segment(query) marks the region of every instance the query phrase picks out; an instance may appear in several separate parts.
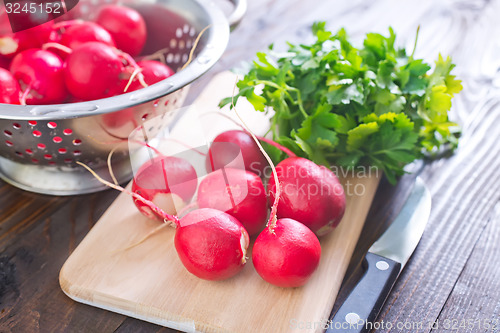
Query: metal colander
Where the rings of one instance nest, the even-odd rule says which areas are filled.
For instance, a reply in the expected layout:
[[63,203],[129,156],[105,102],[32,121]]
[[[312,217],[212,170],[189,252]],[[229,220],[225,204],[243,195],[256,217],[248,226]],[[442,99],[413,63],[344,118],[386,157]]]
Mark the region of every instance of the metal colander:
[[[142,54],[152,54],[161,50],[168,65],[178,72],[169,78],[140,90],[100,100],[67,104],[28,106],[0,104],[0,177],[9,183],[26,190],[53,195],[68,195],[94,192],[106,188],[75,162],[80,161],[89,165],[100,175],[109,178],[106,161],[110,151],[115,148],[112,164],[116,178],[122,183],[132,178],[130,160],[135,153],[129,150],[126,140],[131,132],[145,123],[141,129],[150,139],[161,130],[162,123],[144,121],[156,117],[161,120],[171,111],[180,107],[186,94],[185,86],[205,73],[222,55],[229,39],[229,24],[223,13],[210,1],[196,0],[138,0],[130,2],[119,2],[137,9],[143,16],[147,24],[148,38]],[[69,14],[91,20],[100,5],[111,1],[82,0]],[[232,24],[236,24],[244,13],[244,1],[233,0],[235,10],[229,20]],[[203,34],[196,48],[193,59],[186,68],[179,70],[186,62],[197,35],[207,26],[211,26]]]

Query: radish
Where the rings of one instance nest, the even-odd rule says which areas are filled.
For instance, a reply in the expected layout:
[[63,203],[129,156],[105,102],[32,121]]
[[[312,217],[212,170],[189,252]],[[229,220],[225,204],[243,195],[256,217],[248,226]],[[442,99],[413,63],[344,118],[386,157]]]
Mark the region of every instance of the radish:
[[7,15],[0,15],[0,54],[4,56],[11,57],[15,56],[18,53],[31,48],[39,48],[48,41],[54,23],[52,21],[48,21],[48,16],[43,13],[39,13],[36,15],[31,15],[22,11],[16,15],[15,23],[26,24],[26,26],[32,26],[36,24],[35,22],[46,22],[46,23],[24,30],[13,33],[9,20]]
[[248,233],[237,219],[224,212],[209,208],[195,209],[179,219],[177,216],[168,214],[154,204],[137,193],[131,192],[119,186],[102,179],[93,171],[83,163],[76,162],[88,170],[101,182],[112,188],[117,189],[130,195],[135,199],[140,201],[147,206],[154,212],[163,218],[166,223],[171,222],[176,228],[174,241],[176,250],[182,263],[190,273],[200,278],[210,280],[220,280],[230,278],[242,270],[246,262],[246,253],[249,243]]
[[2,56],[0,54],[0,68],[9,69],[10,67],[10,63],[11,59],[7,58],[8,57]]
[[238,220],[232,216],[216,209],[202,208],[190,212],[180,219],[179,225],[175,234],[175,247],[181,261],[189,272],[200,278],[208,280],[221,280],[229,278],[237,274],[243,267],[246,262],[246,253],[249,242],[249,237],[247,232]]
[[64,76],[66,85],[70,93],[77,98],[84,100],[91,100],[109,97],[120,93],[120,86],[121,76],[125,69],[125,66],[122,61],[122,53],[118,50],[100,42],[87,42],[75,48],[72,53],[67,56],[65,65]]
[[298,287],[303,285],[308,281],[319,265],[321,254],[321,249],[319,241],[314,233],[307,227],[296,220],[287,218],[283,219],[277,219],[277,213],[282,191],[281,183],[278,179],[278,173],[272,161],[254,134],[250,132],[236,111],[236,113],[249,133],[249,134],[257,145],[271,167],[274,181],[276,183],[274,200],[271,210],[267,226],[259,235],[256,239],[252,251],[252,260],[257,273],[266,281],[280,287]]
[[255,173],[261,177],[264,175],[264,170],[268,164],[265,158],[252,138],[247,132],[239,130],[230,130],[220,134],[214,139],[207,156],[206,163],[206,167],[209,172],[225,167],[232,168],[241,168],[238,164],[239,160],[237,157],[240,153],[246,170]]
[[315,270],[319,264],[321,253],[321,248],[319,240],[306,226],[292,219],[286,218],[277,220],[273,228],[267,228],[262,231],[257,238],[252,250],[252,261],[255,268],[259,275],[266,281],[274,285],[281,287],[298,287],[304,285]]
[[[278,218],[291,218],[302,223],[308,227],[319,236],[321,236],[333,230],[339,223],[345,211],[345,196],[343,188],[335,174],[330,170],[323,166],[319,166],[308,159],[296,157],[292,157],[284,160],[276,166],[276,170],[279,181],[283,189],[277,211]],[[268,184],[268,189],[271,199],[275,199],[276,185],[275,179],[271,178]]]
[[15,104],[20,104],[20,88],[18,83],[9,71],[0,67],[0,103]]
[[201,182],[198,191],[197,201],[200,208],[214,208],[225,212],[231,215],[240,221],[247,231],[250,236],[261,231],[265,225],[268,211],[267,204],[267,198],[262,181],[256,174],[244,170],[238,169],[225,168],[208,174]]
[[21,99],[21,103],[32,104],[52,104],[61,103],[66,99],[67,94],[64,82],[63,69],[63,63],[60,57],[50,51],[39,49],[30,49],[17,54],[11,62],[10,70],[14,77],[20,84],[24,91]]
[[128,7],[116,5],[106,5],[101,8],[97,15],[96,22],[109,32],[113,38],[118,48],[134,57],[140,54],[146,41],[146,25],[141,15],[135,10]]
[[[186,160],[181,158],[168,156],[159,156],[143,164],[137,172],[133,180],[132,188],[132,192],[136,193],[142,197],[152,202],[168,214],[177,214],[176,208],[182,207],[192,198],[196,191],[197,185],[197,175],[195,170],[191,164]],[[135,204],[141,213],[150,218],[163,220],[164,218],[153,211],[140,200],[134,199]]]
[[[150,60],[145,60],[137,62],[137,66],[141,69],[141,74],[143,75],[144,81],[147,85],[151,85],[156,83],[171,76],[176,73],[169,67],[158,61]],[[135,78],[129,83],[127,85],[124,89],[125,92],[135,91],[144,87],[144,86],[139,80]]]
[[92,22],[88,22],[82,21],[82,22],[70,25],[61,35],[59,43],[73,49],[74,49],[84,43],[93,41],[100,42],[112,47],[116,47],[113,39],[109,32],[96,23]]

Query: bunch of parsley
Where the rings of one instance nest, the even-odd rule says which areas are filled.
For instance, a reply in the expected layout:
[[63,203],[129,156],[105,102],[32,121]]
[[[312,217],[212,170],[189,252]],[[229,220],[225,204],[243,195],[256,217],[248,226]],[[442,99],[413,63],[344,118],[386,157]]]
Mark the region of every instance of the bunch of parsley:
[[[440,54],[432,72],[428,64],[407,54],[406,49],[395,49],[395,32],[390,27],[388,37],[375,33],[367,34],[362,48],[355,48],[349,41],[344,28],[335,34],[325,29],[325,22],[317,22],[312,29],[317,41],[310,45],[289,45],[286,53],[275,53],[271,44],[268,53],[258,53],[248,72],[237,84],[238,94],[221,101],[221,106],[235,102],[242,95],[259,111],[266,111],[270,106],[274,111],[271,127],[274,140],[290,149],[299,156],[308,158],[319,164],[328,165],[334,164],[348,169],[363,165],[372,165],[381,168],[393,184],[397,176],[404,173],[404,166],[427,153],[456,148],[459,132],[457,124],[450,122],[448,116],[453,95],[461,91],[463,85],[450,73],[454,66],[449,57],[445,60]],[[286,157],[268,145],[267,150],[278,161]]]

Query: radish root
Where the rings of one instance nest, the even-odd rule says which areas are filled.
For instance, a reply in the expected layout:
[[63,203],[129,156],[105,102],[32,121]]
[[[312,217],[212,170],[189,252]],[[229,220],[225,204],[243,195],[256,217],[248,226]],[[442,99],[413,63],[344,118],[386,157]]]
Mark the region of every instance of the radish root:
[[207,30],[212,26],[210,25],[208,25],[200,31],[200,32],[197,36],[190,51],[189,56],[187,61],[181,68],[181,70],[185,69],[192,61],[194,53],[200,40],[202,36],[205,32]]
[[94,171],[84,163],[77,161],[76,163],[82,166],[86,169],[100,182],[105,185],[109,187],[125,193],[140,201],[149,207],[153,211],[164,217],[164,223],[172,225],[178,226],[180,222],[178,217],[168,214],[160,208],[158,207],[152,202],[135,193],[128,190],[118,185],[116,185],[102,178]]
[[152,230],[144,236],[138,241],[124,248],[115,250],[111,252],[111,254],[115,254],[120,252],[129,250],[141,244],[155,234],[166,227],[171,226],[168,224],[163,223],[154,229]]
[[50,42],[42,45],[42,49],[45,50],[52,48],[59,50],[67,54],[71,54],[73,51],[72,49],[66,46],[59,43],[51,42]]
[[115,146],[109,153],[108,155],[107,162],[108,169],[111,177],[115,185],[119,185],[117,180],[112,169],[111,160],[113,154],[117,148],[119,146]]

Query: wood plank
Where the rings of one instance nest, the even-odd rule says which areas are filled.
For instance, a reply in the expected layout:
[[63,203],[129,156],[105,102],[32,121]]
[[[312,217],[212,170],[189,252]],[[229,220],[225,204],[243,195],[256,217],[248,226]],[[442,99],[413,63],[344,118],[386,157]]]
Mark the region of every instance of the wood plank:
[[[106,313],[95,308],[75,303],[68,299],[60,289],[57,278],[58,271],[67,257],[81,240],[117,194],[111,190],[103,193],[60,199],[61,203],[67,203],[62,207],[45,205],[47,208],[58,209],[49,216],[39,215],[29,222],[30,227],[19,230],[19,237],[13,237],[11,231],[0,244],[5,246],[0,256],[0,332],[58,332],[70,327],[72,332],[105,331],[112,331],[120,325],[124,318],[120,315]],[[26,196],[32,196],[40,200],[50,198],[50,202],[58,201],[56,197],[45,197],[27,193]],[[26,209],[28,213],[34,214],[32,210]],[[7,239],[9,244],[5,245]]]
[[500,329],[500,265],[497,264],[500,257],[500,204],[498,200],[491,213],[487,218],[488,222],[476,244],[447,301],[446,306],[440,314],[432,332],[443,332],[453,330],[458,330],[466,332],[495,331]]

